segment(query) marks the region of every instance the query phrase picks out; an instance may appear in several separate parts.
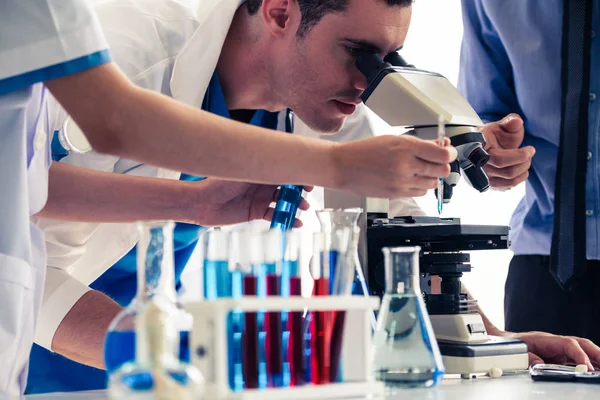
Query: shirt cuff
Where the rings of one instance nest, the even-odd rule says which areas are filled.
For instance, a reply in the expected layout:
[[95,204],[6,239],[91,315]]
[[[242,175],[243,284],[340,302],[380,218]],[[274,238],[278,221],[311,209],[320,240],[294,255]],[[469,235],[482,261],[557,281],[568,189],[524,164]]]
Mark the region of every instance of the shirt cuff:
[[35,337],[35,342],[46,349],[51,350],[53,337],[60,324],[68,313],[84,294],[91,290],[90,288],[71,276],[63,270],[55,268],[47,267],[46,280],[44,287],[44,292],[41,309],[38,315]]

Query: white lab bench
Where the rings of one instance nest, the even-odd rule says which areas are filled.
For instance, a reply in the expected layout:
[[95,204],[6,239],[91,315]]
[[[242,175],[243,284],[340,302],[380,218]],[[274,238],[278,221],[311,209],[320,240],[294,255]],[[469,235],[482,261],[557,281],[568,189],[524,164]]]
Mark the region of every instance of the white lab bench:
[[[504,399],[511,400],[557,400],[561,399],[576,400],[600,399],[600,384],[574,383],[533,382],[528,374],[520,376],[505,376],[497,379],[487,378],[479,378],[471,380],[453,379],[445,379],[441,385],[432,389],[408,389],[400,390],[385,397],[386,400],[399,400],[403,399],[418,400],[486,400]],[[102,390],[93,392],[59,393],[26,396],[26,399],[71,400],[107,400],[108,396]],[[204,398],[210,400],[209,395]]]

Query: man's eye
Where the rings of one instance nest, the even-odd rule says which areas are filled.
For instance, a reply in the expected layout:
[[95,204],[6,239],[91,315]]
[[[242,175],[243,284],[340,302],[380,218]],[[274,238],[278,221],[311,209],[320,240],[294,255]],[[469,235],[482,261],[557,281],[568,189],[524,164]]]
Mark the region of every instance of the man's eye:
[[365,52],[364,51],[358,48],[349,46],[345,46],[346,48],[346,49],[351,56],[356,57]]

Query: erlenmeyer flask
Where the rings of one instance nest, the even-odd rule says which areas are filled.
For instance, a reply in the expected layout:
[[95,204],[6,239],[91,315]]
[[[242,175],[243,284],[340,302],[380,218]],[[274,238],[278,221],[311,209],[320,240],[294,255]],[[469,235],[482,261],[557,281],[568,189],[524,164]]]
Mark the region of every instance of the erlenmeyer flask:
[[374,368],[376,379],[384,382],[389,387],[428,387],[436,385],[443,378],[444,366],[424,302],[420,294],[419,279],[419,259],[420,247],[398,247],[394,248],[383,248],[386,286],[378,316],[377,325],[373,340],[374,350]]
[[138,225],[140,240],[138,244],[138,300],[135,313],[125,313],[126,318],[116,318],[116,326],[133,323],[135,331],[135,359],[122,365],[110,375],[109,392],[111,398],[133,398],[162,399],[174,398],[185,399],[202,399],[203,377],[197,368],[179,360],[181,310],[177,306],[175,299],[173,261],[173,223],[145,223]]
[[179,359],[188,363],[190,359],[188,338],[192,325],[192,316],[186,312],[176,298],[174,270],[173,247],[173,235],[174,223],[157,223],[139,223],[137,227],[139,239],[137,247],[137,294],[130,304],[126,307],[112,320],[107,332],[104,347],[104,359],[106,368],[109,375],[125,363],[135,360],[135,320],[143,305],[157,295],[163,296],[171,302],[173,309],[173,322],[180,333]]

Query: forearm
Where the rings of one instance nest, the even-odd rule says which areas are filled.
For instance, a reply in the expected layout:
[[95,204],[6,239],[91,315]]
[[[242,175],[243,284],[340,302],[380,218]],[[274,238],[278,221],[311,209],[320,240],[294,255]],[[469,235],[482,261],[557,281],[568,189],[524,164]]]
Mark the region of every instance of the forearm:
[[321,186],[336,187],[340,185],[332,149],[339,145],[331,142],[282,134],[219,117],[181,104],[171,99],[133,86],[118,70],[114,65],[107,64],[90,70],[45,83],[61,104],[72,116],[88,137],[93,147],[99,151],[201,176],[216,176],[230,179],[279,184],[279,183],[316,184]]
[[103,358],[103,347],[106,334],[111,321],[120,312],[121,307],[109,297],[98,291],[89,291],[78,301],[65,317],[59,326],[52,340],[52,350],[74,361],[101,369],[105,369]]
[[201,201],[201,187],[196,183],[165,179],[139,177],[91,170],[60,163],[53,163],[50,169],[48,201],[38,216],[47,218],[63,220],[73,220],[83,222],[131,222],[141,220],[173,220],[185,222],[200,221],[202,216],[190,215],[193,204]]

